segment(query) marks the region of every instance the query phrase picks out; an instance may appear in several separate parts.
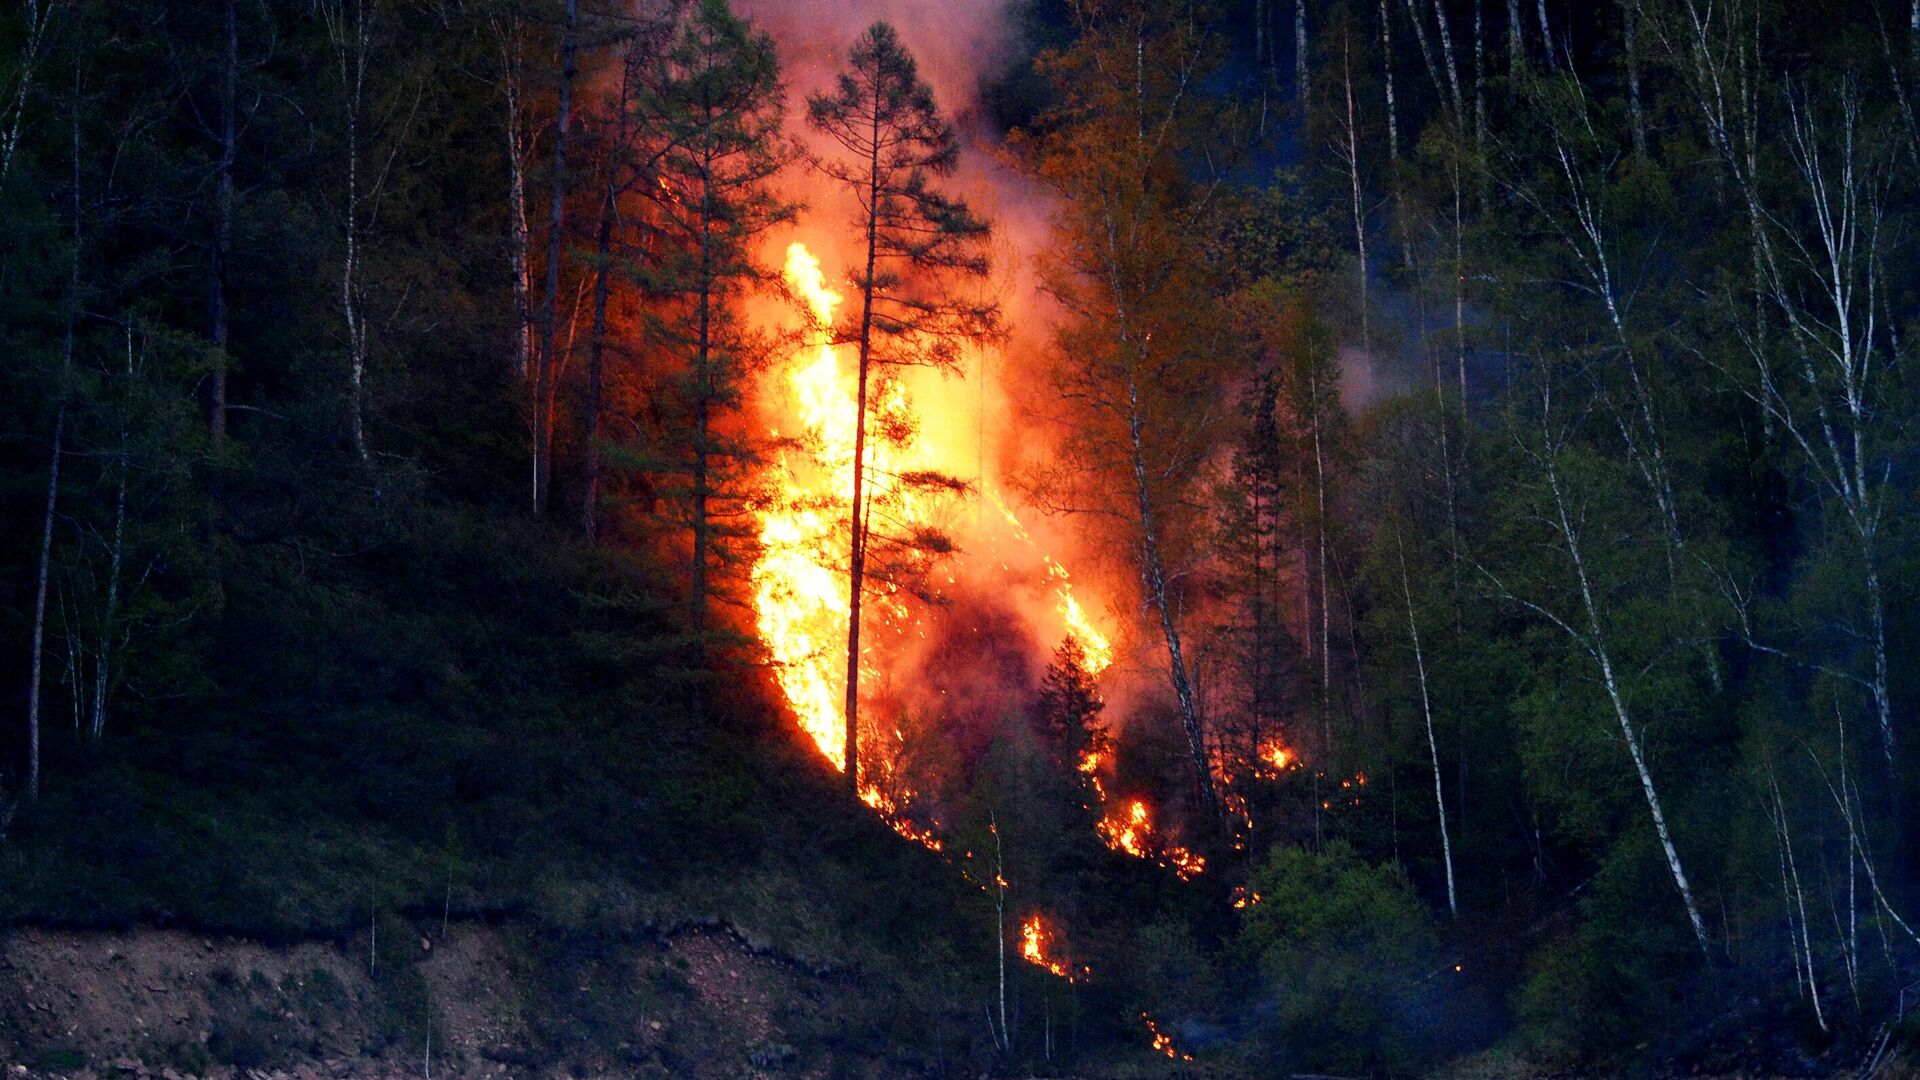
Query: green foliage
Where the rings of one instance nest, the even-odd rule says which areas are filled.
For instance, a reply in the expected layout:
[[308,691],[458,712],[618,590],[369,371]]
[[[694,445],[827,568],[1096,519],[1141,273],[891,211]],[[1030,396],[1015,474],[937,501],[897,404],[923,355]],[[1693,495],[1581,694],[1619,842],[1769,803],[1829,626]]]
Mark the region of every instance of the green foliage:
[[1432,920],[1395,867],[1370,865],[1348,844],[1336,840],[1317,853],[1303,848],[1278,848],[1251,880],[1263,899],[1247,910],[1236,948],[1257,965],[1263,1041],[1270,1059],[1288,1066],[1330,1070],[1405,1071],[1417,1064],[1433,1023],[1431,997],[1440,966]]
[[1527,976],[1516,993],[1515,1009],[1521,1022],[1521,1042],[1532,1058],[1544,1062],[1607,1062],[1618,1066],[1645,1054],[1654,1038],[1675,1019],[1687,1014],[1686,999],[1697,988],[1688,954],[1696,949],[1681,919],[1645,917],[1649,901],[1669,905],[1673,889],[1654,846],[1634,833],[1617,845],[1579,904],[1581,919],[1570,931],[1547,942],[1533,957]]

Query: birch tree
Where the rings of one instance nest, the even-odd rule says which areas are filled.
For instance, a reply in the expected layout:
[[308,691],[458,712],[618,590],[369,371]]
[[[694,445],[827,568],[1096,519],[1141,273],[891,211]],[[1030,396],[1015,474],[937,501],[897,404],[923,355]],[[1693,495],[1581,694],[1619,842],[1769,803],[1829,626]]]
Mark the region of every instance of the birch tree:
[[[1629,595],[1636,559],[1630,548],[1635,516],[1610,488],[1605,461],[1580,446],[1592,413],[1591,403],[1567,399],[1550,364],[1535,373],[1526,412],[1515,417],[1513,434],[1518,464],[1531,475],[1517,493],[1515,526],[1530,538],[1548,565],[1521,578],[1513,572],[1477,565],[1492,592],[1561,632],[1598,685],[1605,708],[1618,730],[1668,871],[1700,949],[1711,955],[1707,930],[1658,789],[1643,734],[1636,683],[1657,665],[1657,660],[1635,669],[1621,644],[1631,634],[1613,607]],[[1665,642],[1644,646],[1657,652]]]
[[1892,479],[1890,438],[1900,396],[1893,341],[1898,328],[1884,318],[1888,240],[1884,209],[1892,177],[1883,148],[1888,140],[1868,123],[1858,82],[1846,73],[1826,85],[1784,81],[1777,93],[1764,96],[1785,114],[1778,151],[1788,182],[1771,186],[1759,134],[1763,68],[1740,20],[1759,18],[1737,5],[1727,10],[1685,0],[1655,30],[1686,80],[1688,97],[1727,173],[1736,206],[1746,214],[1752,257],[1756,321],[1734,327],[1747,361],[1732,378],[1800,459],[1806,475],[1854,543],[1860,612],[1850,633],[1866,644],[1866,672],[1849,676],[1871,699],[1887,764],[1894,763],[1897,739],[1883,587],[1881,542]]
[[24,0],[22,15],[23,33],[14,65],[0,82],[0,184],[9,178],[27,121],[30,102],[35,91],[35,79],[52,46],[52,34],[64,5],[55,0]]
[[487,12],[487,25],[495,43],[498,60],[507,174],[507,252],[512,291],[510,367],[517,378],[524,380],[529,376],[534,347],[532,336],[531,281],[526,175],[533,144],[527,116],[525,42],[528,27],[512,2]]
[[1211,44],[1178,10],[1149,0],[1119,0],[1079,8],[1081,42],[1043,61],[1062,102],[1014,142],[1028,173],[1060,196],[1052,248],[1039,259],[1044,286],[1067,312],[1047,371],[1062,403],[1063,439],[1054,460],[1030,476],[1029,488],[1051,511],[1084,513],[1123,540],[1160,637],[1201,804],[1211,817],[1220,809],[1187,641],[1181,579],[1193,567],[1197,482],[1229,419],[1220,390],[1229,353],[1218,336],[1222,325],[1208,297],[1207,269],[1194,255],[1215,204],[1219,177],[1188,177],[1186,164],[1228,151],[1220,115],[1209,108],[1201,91]]
[[1894,764],[1897,741],[1883,589],[1881,538],[1887,520],[1893,481],[1890,428],[1900,414],[1897,364],[1881,314],[1886,237],[1884,204],[1889,181],[1873,135],[1864,129],[1857,86],[1844,81],[1827,96],[1788,90],[1785,154],[1792,167],[1792,202],[1776,210],[1757,209],[1754,220],[1762,258],[1762,296],[1785,331],[1765,341],[1751,335],[1744,339],[1753,374],[1741,387],[1778,425],[1855,543],[1864,624],[1856,629],[1868,650],[1867,673],[1856,678],[1871,697],[1887,764]]
[[68,421],[70,382],[75,363],[76,341],[81,314],[80,275],[83,234],[79,105],[79,64],[76,57],[70,109],[70,175],[66,298],[60,368],[55,387],[55,418],[50,443],[45,503],[39,533],[27,713],[28,745],[27,799],[36,801],[40,792],[42,679],[49,578],[64,445]]
[[[368,479],[375,504],[382,500],[382,482],[367,440],[367,378],[372,356],[375,314],[368,282],[374,253],[370,251],[390,174],[405,142],[424,87],[400,85],[397,96],[377,98],[370,95],[370,78],[379,44],[380,0],[326,0],[318,6],[333,54],[340,121],[341,191],[339,202],[342,248],[338,293],[348,371],[348,422],[353,451]],[[406,302],[404,288],[394,313]]]
[[1406,562],[1403,539],[1396,530],[1396,559],[1399,565],[1401,590],[1406,609],[1407,632],[1417,674],[1422,716],[1432,771],[1435,807],[1445,871],[1446,893],[1449,913],[1457,917],[1458,911],[1452,850],[1439,754],[1424,652],[1422,648]]

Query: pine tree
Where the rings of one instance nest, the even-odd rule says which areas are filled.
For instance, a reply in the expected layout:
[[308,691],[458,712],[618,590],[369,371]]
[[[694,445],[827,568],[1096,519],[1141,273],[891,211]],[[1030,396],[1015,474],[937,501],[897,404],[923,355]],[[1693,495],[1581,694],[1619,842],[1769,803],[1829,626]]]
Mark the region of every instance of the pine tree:
[[795,146],[781,134],[786,113],[773,40],[734,14],[724,0],[702,0],[682,17],[669,44],[647,65],[636,106],[636,122],[655,146],[652,222],[662,255],[642,276],[654,303],[647,324],[648,337],[675,362],[666,393],[653,403],[660,416],[656,470],[660,490],[684,506],[692,545],[689,626],[698,658],[704,655],[711,602],[728,597],[726,572],[740,558],[756,456],[754,440],[728,418],[738,412],[750,380],[764,367],[775,343],[748,327],[742,302],[770,278],[755,254],[756,242],[768,228],[791,219],[798,207],[775,190],[773,180],[798,156]]
[[[891,25],[878,21],[857,40],[833,90],[809,98],[808,123],[839,147],[839,154],[820,160],[819,168],[855,197],[858,265],[851,274],[858,301],[843,336],[858,349],[854,461],[849,530],[849,611],[845,719],[845,755],[849,785],[859,791],[858,724],[861,611],[873,533],[867,457],[872,391],[891,369],[915,365],[954,370],[965,345],[992,337],[998,330],[997,304],[966,294],[959,285],[988,276],[990,226],[963,201],[934,187],[935,179],[953,175],[960,150],[954,129],[938,110],[931,87],[919,76],[916,63]],[[936,486],[954,486],[949,477],[900,478]],[[922,536],[894,540],[924,544],[938,539]]]
[[1044,675],[1039,696],[1039,711],[1045,732],[1062,764],[1077,774],[1089,807],[1096,807],[1095,770],[1112,745],[1101,715],[1106,706],[1093,676],[1088,672],[1085,650],[1077,638],[1067,636],[1056,649]]

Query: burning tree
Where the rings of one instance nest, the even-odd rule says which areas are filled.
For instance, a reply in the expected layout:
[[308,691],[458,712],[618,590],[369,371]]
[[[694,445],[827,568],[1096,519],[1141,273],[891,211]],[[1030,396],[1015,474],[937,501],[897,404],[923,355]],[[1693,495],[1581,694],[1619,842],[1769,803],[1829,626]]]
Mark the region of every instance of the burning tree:
[[1110,740],[1100,716],[1105,707],[1089,667],[1086,650],[1077,638],[1068,635],[1056,649],[1053,661],[1045,671],[1038,702],[1045,732],[1063,761],[1071,765],[1090,795],[1089,806],[1104,796],[1098,771],[1110,748]]
[[[940,115],[932,91],[891,25],[878,21],[857,40],[834,89],[809,99],[809,123],[839,147],[840,154],[820,160],[820,170],[846,187],[855,199],[859,263],[850,276],[856,300],[840,339],[858,346],[851,501],[848,518],[849,596],[844,751],[848,784],[859,793],[858,723],[861,610],[874,510],[867,473],[870,402],[877,384],[885,391],[888,370],[908,366],[956,367],[962,346],[997,334],[999,313],[993,302],[961,294],[958,283],[988,276],[990,226],[961,200],[935,189],[932,178],[952,176],[958,162],[958,141],[951,124]],[[949,545],[944,536],[922,525],[879,534],[887,546],[937,553]],[[958,482],[934,471],[893,477],[894,488],[958,489]],[[899,439],[883,422],[878,437]]]
[[1184,641],[1179,580],[1200,553],[1200,480],[1230,418],[1220,407],[1232,347],[1225,341],[1205,259],[1196,256],[1211,219],[1217,183],[1190,178],[1191,162],[1209,160],[1223,119],[1198,94],[1210,42],[1177,7],[1150,2],[1086,5],[1078,45],[1043,60],[1061,102],[1014,140],[1028,172],[1059,195],[1053,248],[1040,259],[1044,285],[1066,309],[1050,373],[1059,397],[1057,416],[1063,435],[1056,458],[1029,477],[1032,494],[1048,510],[1081,513],[1114,529],[1133,559],[1149,608],[1156,614],[1201,802],[1211,815],[1219,810],[1189,645]]

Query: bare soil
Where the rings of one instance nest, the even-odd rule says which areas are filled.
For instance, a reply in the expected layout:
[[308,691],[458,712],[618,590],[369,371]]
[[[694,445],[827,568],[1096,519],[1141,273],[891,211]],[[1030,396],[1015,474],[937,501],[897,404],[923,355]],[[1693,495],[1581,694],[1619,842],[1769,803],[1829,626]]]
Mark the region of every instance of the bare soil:
[[510,923],[453,922],[444,933],[396,920],[385,924],[372,968],[367,938],[278,945],[173,930],[85,931],[22,928],[0,934],[0,1080],[134,1080],[201,1076],[235,1080],[497,1076],[794,1077],[919,1075],[932,1063],[886,1060],[860,1050],[824,1050],[816,1035],[862,991],[855,976],[818,971],[755,947],[725,926],[682,928],[643,940],[569,941],[539,935]]

